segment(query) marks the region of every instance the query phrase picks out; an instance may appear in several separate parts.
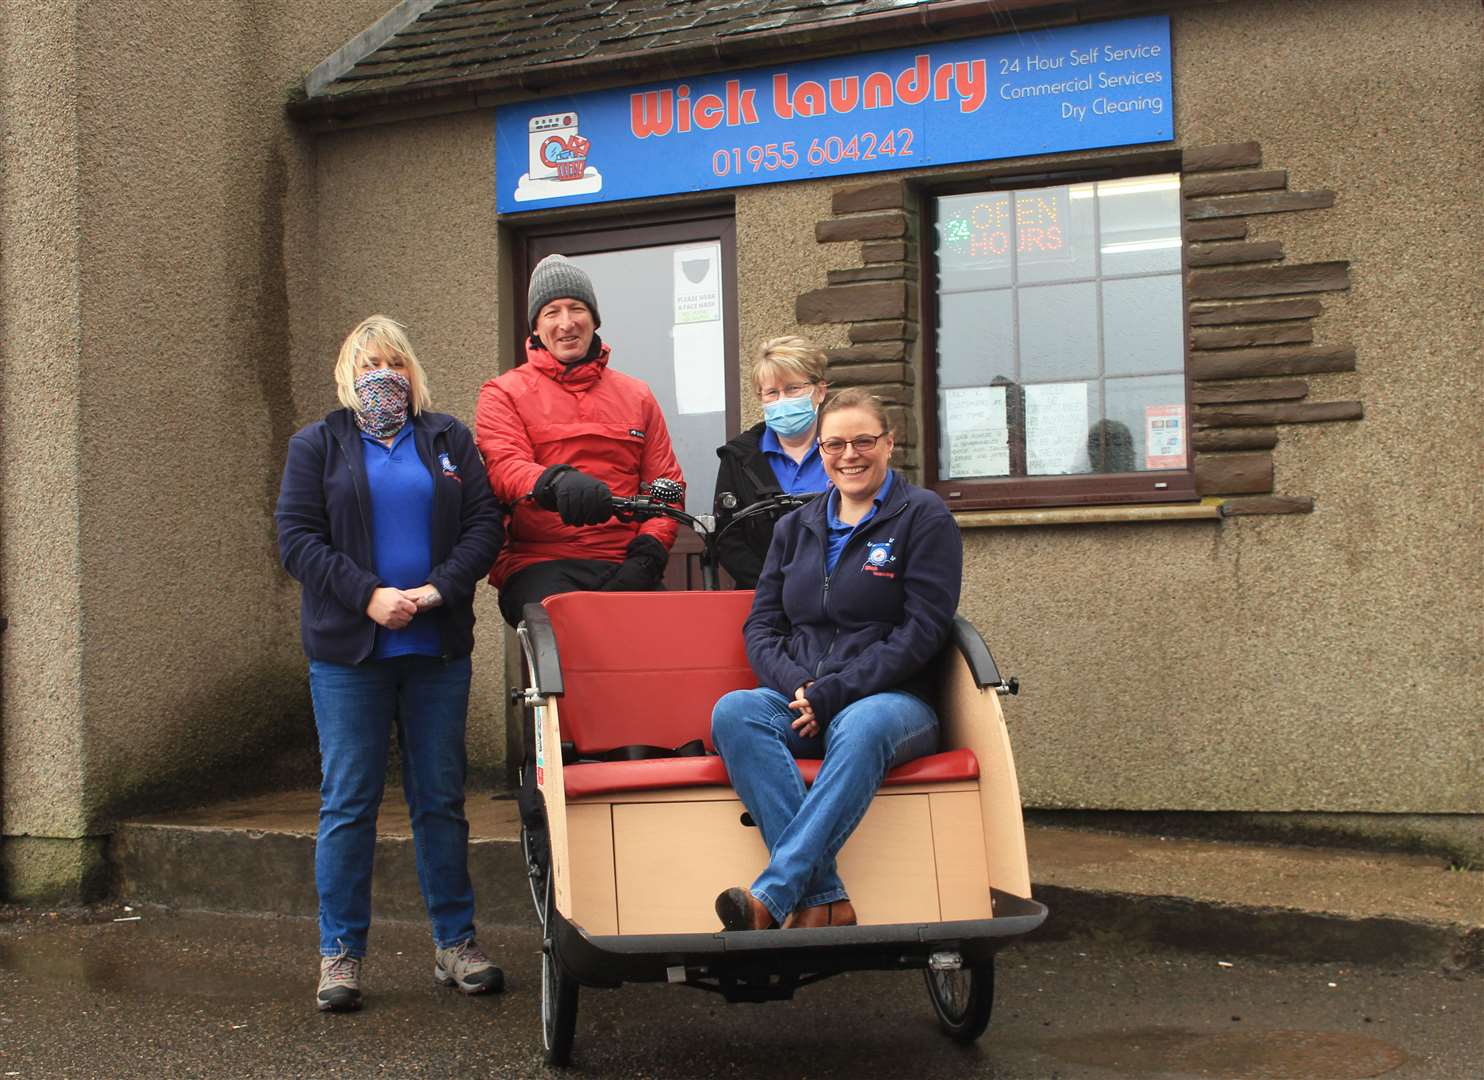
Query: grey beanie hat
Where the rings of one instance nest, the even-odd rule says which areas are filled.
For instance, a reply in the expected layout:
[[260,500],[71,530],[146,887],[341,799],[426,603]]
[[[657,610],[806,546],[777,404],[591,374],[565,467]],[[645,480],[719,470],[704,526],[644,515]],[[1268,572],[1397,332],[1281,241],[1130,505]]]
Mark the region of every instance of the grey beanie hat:
[[580,301],[591,310],[595,329],[602,323],[591,279],[582,269],[560,254],[552,254],[541,260],[534,269],[530,280],[528,317],[529,325],[534,333],[538,314],[543,307],[557,299],[568,298]]

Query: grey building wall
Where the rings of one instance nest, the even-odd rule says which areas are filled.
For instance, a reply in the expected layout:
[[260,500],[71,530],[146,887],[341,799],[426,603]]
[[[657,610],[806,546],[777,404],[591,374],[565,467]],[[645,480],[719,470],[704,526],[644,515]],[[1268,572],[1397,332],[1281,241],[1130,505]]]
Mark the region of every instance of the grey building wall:
[[[78,880],[84,860],[80,845],[55,839],[85,836],[83,755],[80,542],[78,533],[81,346],[79,279],[81,253],[75,9],[63,2],[38,11],[30,5],[8,2],[0,7],[0,286],[0,556],[0,604],[11,625],[0,643],[0,819],[6,836],[36,837],[26,856],[32,877],[46,881]],[[18,873],[16,844],[0,845],[0,888]]]
[[1358,371],[1310,378],[1315,398],[1365,401],[1365,421],[1286,427],[1276,461],[1283,489],[1316,495],[1312,516],[1203,523],[977,534],[968,546],[974,572],[985,585],[965,607],[995,634],[1008,668],[1035,678],[1012,713],[1025,798],[1035,806],[1476,813],[1484,811],[1480,597],[1484,550],[1477,530],[1484,283],[1473,269],[1484,234],[1484,139],[1472,119],[1484,105],[1484,74],[1473,51],[1484,22],[1479,5],[1452,2],[1400,5],[1371,1],[1333,4],[1231,3],[1177,14],[1174,25],[1177,134],[1185,146],[1257,139],[1270,166],[1288,168],[1294,189],[1334,188],[1337,206],[1321,213],[1265,215],[1251,239],[1282,239],[1290,260],[1351,259],[1353,290],[1326,297],[1318,339],[1357,347]]
[[313,142],[289,127],[282,106],[309,67],[382,14],[383,0],[343,3],[264,0],[232,6],[7,3],[0,7],[0,123],[4,124],[5,175],[0,198],[0,314],[4,327],[3,479],[0,483],[0,593],[9,622],[0,669],[0,851],[11,896],[85,890],[112,819],[130,807],[200,799],[240,785],[314,776],[313,738],[292,588],[276,566],[270,515],[285,443],[296,422],[286,256],[311,215]]

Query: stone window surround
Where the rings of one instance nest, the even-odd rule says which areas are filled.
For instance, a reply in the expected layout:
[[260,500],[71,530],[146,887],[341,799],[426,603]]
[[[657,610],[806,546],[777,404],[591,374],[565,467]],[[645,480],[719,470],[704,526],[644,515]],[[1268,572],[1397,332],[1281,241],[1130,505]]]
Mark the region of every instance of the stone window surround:
[[[1348,261],[1285,264],[1281,241],[1248,242],[1248,217],[1259,214],[1320,211],[1334,205],[1333,191],[1289,192],[1286,169],[1263,169],[1261,147],[1251,142],[1142,153],[1119,153],[1055,160],[1056,180],[1074,179],[1077,171],[1143,163],[1181,172],[1185,228],[1187,354],[1197,502],[959,511],[956,516],[965,527],[1024,524],[1091,523],[1310,513],[1316,497],[1277,493],[1272,453],[1282,428],[1290,424],[1360,420],[1364,411],[1359,401],[1309,401],[1307,380],[1279,377],[1355,370],[1354,348],[1313,344],[1312,320],[1324,309],[1314,294],[1349,289]],[[830,217],[814,227],[817,243],[859,242],[862,266],[829,271],[826,287],[800,295],[795,306],[798,323],[848,324],[849,347],[830,351],[832,386],[864,385],[883,398],[900,434],[895,463],[913,474],[921,472],[920,433],[914,406],[921,389],[920,318],[925,258],[919,259],[918,192],[940,182],[972,179],[973,170],[953,170],[927,177],[897,178],[836,189]],[[977,173],[987,178],[1027,171],[1009,166]]]

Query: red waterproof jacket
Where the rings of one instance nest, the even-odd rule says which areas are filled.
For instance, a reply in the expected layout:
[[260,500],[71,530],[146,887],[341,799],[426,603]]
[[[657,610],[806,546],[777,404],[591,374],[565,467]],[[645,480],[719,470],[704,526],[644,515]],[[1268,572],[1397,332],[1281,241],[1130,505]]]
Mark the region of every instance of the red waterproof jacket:
[[527,342],[527,362],[482,385],[476,412],[476,438],[495,496],[510,509],[505,541],[489,578],[499,588],[516,572],[541,561],[569,558],[623,561],[628,544],[641,533],[655,537],[669,550],[679,530],[673,520],[656,519],[640,524],[612,520],[596,526],[571,527],[527,497],[546,467],[565,463],[607,484],[616,497],[634,497],[640,483],[663,477],[684,482],[659,405],[644,381],[608,368],[610,349],[605,344],[596,360],[567,368],[544,348]]

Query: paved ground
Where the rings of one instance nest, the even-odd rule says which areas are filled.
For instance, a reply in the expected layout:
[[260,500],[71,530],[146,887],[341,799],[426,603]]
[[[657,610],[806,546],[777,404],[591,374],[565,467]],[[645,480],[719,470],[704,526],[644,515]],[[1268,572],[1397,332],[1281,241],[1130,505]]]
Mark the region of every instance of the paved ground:
[[[1019,945],[1001,956],[996,1017],[983,1043],[965,1051],[938,1035],[920,979],[908,974],[846,976],[803,990],[792,1003],[729,1006],[711,996],[669,986],[583,992],[572,1076],[718,1077],[1107,1078],[1135,1077],[1323,1080],[1377,1076],[1437,1080],[1484,1077],[1484,976],[1472,973],[1274,963],[1136,948],[1123,943],[1077,940]],[[530,928],[488,932],[485,944],[505,959],[512,988],[497,999],[467,999],[431,984],[431,950],[422,927],[387,923],[375,928],[365,1011],[328,1017],[313,1011],[314,931],[309,920],[123,911],[115,907],[61,915],[0,909],[0,1078],[538,1076],[546,1073],[540,1062],[538,940]]]

